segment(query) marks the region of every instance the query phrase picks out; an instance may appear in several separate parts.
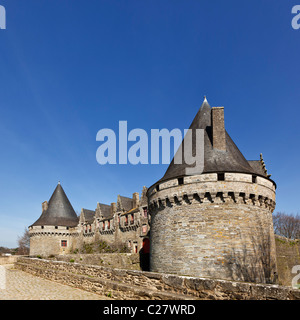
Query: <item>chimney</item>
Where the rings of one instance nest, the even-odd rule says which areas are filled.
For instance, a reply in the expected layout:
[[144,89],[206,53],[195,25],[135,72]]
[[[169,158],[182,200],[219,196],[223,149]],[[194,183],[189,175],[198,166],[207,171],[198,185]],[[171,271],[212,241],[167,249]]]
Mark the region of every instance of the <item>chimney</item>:
[[139,194],[140,193],[137,192],[133,193],[133,198],[132,196],[133,202],[133,208],[135,208],[139,207]]
[[48,202],[46,201],[45,200],[42,204],[42,212],[45,212],[48,208]]
[[116,205],[116,203],[114,202],[112,203],[111,204],[111,213],[114,214],[115,214],[117,210]]
[[224,107],[212,107],[212,114],[211,112],[212,118],[212,136],[213,148],[219,150],[226,151],[226,138],[225,134],[224,117]]

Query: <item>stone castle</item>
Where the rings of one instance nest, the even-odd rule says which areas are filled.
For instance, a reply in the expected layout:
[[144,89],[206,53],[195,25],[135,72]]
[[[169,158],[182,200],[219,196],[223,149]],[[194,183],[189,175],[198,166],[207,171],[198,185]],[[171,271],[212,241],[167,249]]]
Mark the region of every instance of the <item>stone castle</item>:
[[[265,283],[276,283],[276,256],[272,217],[272,213],[275,207],[275,195],[276,185],[267,172],[262,156],[257,160],[247,161],[224,128],[224,107],[211,107],[205,99],[190,127],[193,133],[192,148],[194,156],[196,148],[195,129],[204,129],[204,171],[200,174],[186,175],[186,168],[193,167],[187,163],[177,164],[172,161],[163,177],[148,188],[144,187],[140,198],[138,193],[134,193],[132,198],[118,196],[117,202],[110,205],[98,204],[95,211],[82,209],[80,217],[77,216],[60,184],[56,188],[50,200],[42,204],[42,214],[38,220],[29,227],[30,237],[30,255],[46,255],[68,253],[86,243],[93,243],[103,241],[116,246],[125,246],[133,253],[150,251],[150,271],[194,276]],[[185,141],[185,137],[177,152],[182,152]]]
[[146,194],[147,190],[144,186],[140,199],[139,193],[134,193],[132,198],[124,197],[119,195],[116,202],[109,205],[98,203],[95,210],[82,209],[78,218],[59,181],[50,199],[42,203],[42,214],[38,220],[29,227],[30,239],[30,255],[41,255],[46,257],[50,255],[65,254],[72,253],[87,244],[94,244],[98,242],[105,242],[113,248],[117,248],[122,249],[127,252],[138,253],[143,247],[143,252],[149,253],[149,223],[148,206]]

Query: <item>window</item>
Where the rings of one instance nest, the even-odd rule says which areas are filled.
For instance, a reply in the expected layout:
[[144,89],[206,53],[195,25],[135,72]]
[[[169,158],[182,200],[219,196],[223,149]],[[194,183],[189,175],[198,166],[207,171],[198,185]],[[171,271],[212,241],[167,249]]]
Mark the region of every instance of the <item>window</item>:
[[218,181],[225,181],[225,174],[223,173],[218,173]]
[[55,229],[58,229],[58,226],[55,226]]
[[105,230],[105,222],[103,220],[102,229],[103,230]]
[[61,247],[67,247],[67,240],[61,240]]
[[89,232],[93,231],[91,229],[91,225],[89,225]]
[[134,224],[134,214],[131,214],[131,219],[130,224]]
[[147,233],[147,225],[143,225],[142,228],[142,230],[143,234]]
[[144,207],[143,210],[145,219],[146,218],[148,217],[148,212],[147,207]]
[[107,229],[110,229],[110,220],[108,220],[108,224]]
[[44,226],[41,226],[41,229],[44,229]]
[[178,178],[178,185],[183,185],[184,183],[184,178],[182,177],[180,178]]
[[257,183],[257,176],[253,175],[252,176],[252,183]]
[[125,215],[125,226],[129,225],[128,224],[128,215]]
[[159,191],[159,185],[156,185],[156,191]]

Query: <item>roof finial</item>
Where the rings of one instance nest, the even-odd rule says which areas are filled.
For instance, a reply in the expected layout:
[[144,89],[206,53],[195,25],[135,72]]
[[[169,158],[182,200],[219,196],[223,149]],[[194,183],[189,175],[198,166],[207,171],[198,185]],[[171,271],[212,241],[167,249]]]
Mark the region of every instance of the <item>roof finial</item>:
[[203,103],[207,102],[206,103],[208,102],[206,96],[204,96],[204,100]]
[[58,182],[59,186],[60,184],[60,179]]

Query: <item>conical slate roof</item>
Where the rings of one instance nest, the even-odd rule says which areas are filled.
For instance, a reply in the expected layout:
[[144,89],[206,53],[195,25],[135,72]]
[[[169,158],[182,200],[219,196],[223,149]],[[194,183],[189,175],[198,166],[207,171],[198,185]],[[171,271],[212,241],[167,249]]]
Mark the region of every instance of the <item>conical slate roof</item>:
[[51,226],[67,226],[72,227],[78,225],[78,218],[75,212],[60,183],[59,182],[49,201],[47,210],[43,211],[42,215],[40,217],[32,226],[50,225]]
[[[204,169],[202,173],[210,173],[233,172],[255,174],[259,174],[248,162],[225,130],[226,147],[226,151],[220,150],[213,148],[212,139],[212,124],[211,115],[212,109],[205,98],[203,103],[191,124],[189,129],[192,129],[193,134],[192,147],[193,157],[196,153],[195,134],[196,129],[204,129]],[[178,177],[186,176],[186,168],[191,168],[195,165],[189,165],[185,163],[183,155],[182,157],[182,164],[175,164],[173,159],[168,168],[163,178],[158,181],[160,182]],[[183,147],[185,139],[182,140],[182,148],[179,148],[177,152],[183,152],[184,148]]]

